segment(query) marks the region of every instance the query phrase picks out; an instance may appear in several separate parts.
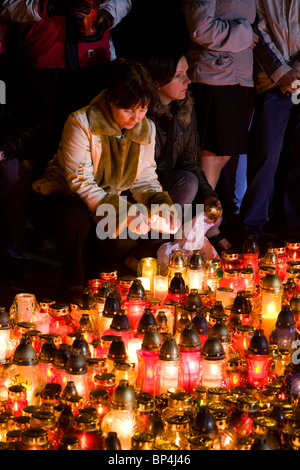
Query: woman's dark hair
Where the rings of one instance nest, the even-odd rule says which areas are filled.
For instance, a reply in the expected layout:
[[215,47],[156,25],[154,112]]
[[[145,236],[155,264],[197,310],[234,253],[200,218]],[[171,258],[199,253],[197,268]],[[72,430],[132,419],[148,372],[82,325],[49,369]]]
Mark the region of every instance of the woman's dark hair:
[[179,61],[185,54],[183,50],[170,44],[161,44],[163,45],[158,45],[148,50],[145,55],[143,62],[143,64],[149,72],[151,76],[153,81],[157,87],[161,87],[165,85],[171,81],[174,77],[176,73],[177,65]]
[[107,92],[108,98],[116,107],[124,109],[130,109],[138,106],[145,107],[152,106],[158,98],[156,89],[149,73],[143,66],[144,65],[129,59],[119,58],[112,61],[109,67]]

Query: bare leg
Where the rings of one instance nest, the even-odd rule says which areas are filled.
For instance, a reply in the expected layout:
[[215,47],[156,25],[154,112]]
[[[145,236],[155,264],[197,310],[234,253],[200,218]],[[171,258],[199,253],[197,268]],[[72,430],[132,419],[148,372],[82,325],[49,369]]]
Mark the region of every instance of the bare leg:
[[202,169],[205,174],[208,181],[213,189],[215,190],[222,170],[228,161],[230,160],[231,156],[217,156],[213,153],[203,149],[200,161],[201,161],[201,165]]

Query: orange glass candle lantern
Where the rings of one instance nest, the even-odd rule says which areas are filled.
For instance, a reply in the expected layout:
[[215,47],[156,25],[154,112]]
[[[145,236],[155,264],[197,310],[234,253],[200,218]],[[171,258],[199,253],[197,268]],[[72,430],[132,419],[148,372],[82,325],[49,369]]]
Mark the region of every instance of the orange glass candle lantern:
[[246,289],[246,284],[245,280],[242,276],[242,274],[240,270],[234,269],[226,269],[222,278],[220,279],[219,283],[219,287],[225,287],[233,289],[233,291],[237,292]]
[[110,402],[113,393],[116,387],[116,383],[115,376],[113,373],[106,372],[103,372],[96,374],[94,378],[95,383],[95,387],[98,388],[106,390],[108,393],[108,401]]
[[86,341],[90,344],[92,344],[95,338],[93,327],[89,313],[83,312],[85,313],[81,313],[80,319],[79,321],[78,330],[84,337]]
[[160,353],[160,349],[162,344],[162,336],[158,331],[156,326],[150,325],[148,329],[143,338],[141,349],[137,351],[138,362],[137,375],[136,383],[138,388],[143,392],[152,394],[153,396],[155,389],[155,367]]
[[230,357],[227,362],[226,369],[226,387],[228,391],[237,387],[244,387],[245,385],[246,364],[246,360],[236,357]]
[[286,252],[288,260],[293,261],[300,260],[300,242],[296,241],[287,241],[286,244]]
[[143,314],[146,303],[146,295],[144,287],[139,279],[135,279],[132,283],[128,293],[127,300],[125,304],[125,310],[129,320],[132,329],[134,333],[137,331],[138,324]]
[[118,275],[117,271],[113,271],[109,272],[102,272],[98,274],[100,274],[100,278],[105,282],[110,284],[112,286],[117,286],[118,284]]
[[75,332],[76,328],[75,323],[70,314],[69,305],[65,304],[56,303],[51,305],[49,310],[50,318],[49,333],[59,335],[61,339],[61,342],[65,343],[67,339],[67,335],[70,333]]
[[221,256],[221,269],[224,271],[230,269],[239,269],[243,266],[243,262],[240,258],[238,252],[237,252],[233,250],[230,249],[222,251]]
[[18,384],[20,385],[13,385],[8,388],[8,393],[6,405],[6,411],[13,414],[15,416],[22,416],[23,412],[23,408],[28,405],[27,396],[27,392],[26,387],[22,386],[24,385]]
[[261,388],[265,386],[269,380],[269,371],[272,360],[272,356],[270,353],[269,344],[267,339],[262,329],[256,329],[252,337],[247,351],[245,357],[247,364],[247,382],[251,387],[256,388]]
[[86,358],[86,361],[88,369],[87,379],[88,383],[88,389],[91,390],[95,387],[95,376],[100,373],[102,372],[106,372],[107,370],[106,358]]
[[255,274],[257,273],[259,265],[259,247],[256,239],[254,235],[249,235],[245,240],[243,246],[242,252],[243,252],[244,267],[251,265]]
[[281,310],[282,294],[282,284],[280,278],[276,273],[275,268],[260,281],[261,307],[261,327],[264,331],[268,340],[270,335],[274,329],[278,314]]
[[98,295],[99,290],[104,283],[104,280],[99,278],[95,278],[97,279],[90,279],[87,283],[87,287],[91,292],[94,297],[97,293]]
[[163,303],[167,295],[168,291],[168,276],[156,275],[154,277],[153,285],[153,289],[154,297],[159,299]]
[[30,427],[24,430],[22,434],[21,442],[18,446],[18,450],[50,450],[50,445],[47,434],[47,430],[40,428],[34,428]]
[[254,293],[256,288],[256,283],[255,276],[253,268],[251,264],[248,265],[248,266],[240,270],[241,278],[244,280],[245,284],[245,290],[249,291],[250,293]]
[[96,409],[96,411],[98,419],[98,422],[101,426],[101,422],[105,414],[108,412],[109,408],[109,398],[108,391],[104,389],[98,388],[94,388],[90,390],[89,397],[89,401],[87,405],[87,406],[93,408],[91,409]]
[[235,351],[240,354],[240,357],[243,358],[245,357],[245,352],[246,352],[248,348],[255,329],[251,324],[241,324],[237,326],[234,336],[233,341],[233,346]]
[[285,274],[287,267],[287,262],[288,260],[285,246],[274,246],[274,252],[276,253],[278,261],[278,268],[277,272],[283,282],[285,278]]
[[118,289],[121,295],[122,303],[126,301],[128,293],[133,281],[134,281],[135,277],[131,276],[122,276],[124,277],[120,277],[118,287]]
[[180,353],[183,372],[183,381],[182,386],[184,391],[188,393],[192,394],[195,383],[199,374],[200,366],[200,353],[202,345],[199,334],[196,329],[192,323],[191,323],[185,327],[182,332],[179,339],[179,347]]
[[79,413],[74,419],[72,434],[79,438],[81,450],[103,450],[104,440],[103,435],[98,425],[98,417],[94,413]]
[[253,420],[260,414],[259,400],[257,397],[246,395],[242,395],[237,398],[236,406],[231,415],[230,419],[230,423],[232,427],[236,433],[237,438],[250,437],[252,436],[253,426]]

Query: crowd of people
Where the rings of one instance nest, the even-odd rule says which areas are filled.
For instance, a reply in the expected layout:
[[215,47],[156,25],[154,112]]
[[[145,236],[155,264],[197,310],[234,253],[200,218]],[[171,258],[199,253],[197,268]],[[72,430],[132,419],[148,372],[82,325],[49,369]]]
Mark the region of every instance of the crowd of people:
[[[140,207],[159,207],[162,220],[168,224],[171,246],[180,223],[175,207],[215,206],[224,214],[212,223],[204,218],[205,240],[217,254],[230,247],[241,251],[244,238],[251,233],[261,240],[273,205],[280,217],[278,239],[300,238],[300,161],[298,157],[300,116],[297,91],[300,86],[300,2],[260,0],[218,0],[202,1],[186,0],[169,2],[169,8],[156,8],[155,2],[145,3],[144,13],[130,0],[0,0],[0,79],[6,86],[6,99],[1,101],[0,161],[1,258],[9,262],[21,256],[28,223],[43,237],[50,234],[54,237],[61,265],[63,288],[71,298],[81,291],[87,278],[92,278],[101,267],[109,269],[110,254],[118,255],[134,270],[140,257],[155,256],[166,241],[162,236],[148,236],[154,228],[152,217]],[[99,228],[107,206],[115,208],[115,226],[107,219],[109,237],[100,236]],[[149,14],[151,35],[144,27],[146,49],[134,26],[146,23],[147,9],[154,9],[157,26]],[[182,22],[181,32],[172,21],[173,11]],[[86,26],[86,19],[96,9],[95,19]]]

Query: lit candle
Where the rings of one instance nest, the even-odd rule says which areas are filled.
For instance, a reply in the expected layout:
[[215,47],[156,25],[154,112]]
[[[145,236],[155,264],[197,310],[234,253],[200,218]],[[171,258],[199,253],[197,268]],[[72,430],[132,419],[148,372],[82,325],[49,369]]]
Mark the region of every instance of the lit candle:
[[275,325],[278,315],[281,310],[282,290],[282,286],[280,277],[276,273],[275,268],[271,272],[261,279],[260,283],[261,301],[261,313],[262,317],[261,322],[261,327],[264,331],[268,339],[271,333],[275,329]]
[[128,346],[127,344],[128,354],[128,361],[131,363],[135,363],[135,366],[137,369],[138,365],[138,359],[137,352],[141,347],[143,340],[143,338],[142,337],[138,337],[136,338],[132,338],[128,340]]
[[155,394],[168,393],[168,390],[177,388],[181,386],[182,382],[182,370],[181,357],[179,349],[174,337],[170,335],[166,335],[165,340],[160,349],[160,353],[156,364],[155,373]]
[[210,334],[208,338],[204,344],[201,353],[201,385],[207,387],[222,387],[225,383],[225,352],[223,346],[221,342],[216,335]]
[[156,259],[154,258],[149,257],[147,258],[142,258],[139,263],[138,267],[137,272],[138,277],[146,278],[148,279],[150,283],[150,288],[145,290],[151,290],[149,291],[153,292],[154,286],[154,276],[158,274],[158,263]]
[[141,276],[136,279],[140,280],[145,291],[150,291],[151,289],[151,283],[150,279],[146,277]]
[[231,305],[235,299],[236,293],[232,288],[228,287],[218,287],[216,291],[216,301],[221,301],[224,306],[226,307]]
[[163,302],[168,292],[168,277],[166,276],[165,276],[158,275],[154,276],[154,283],[153,281],[154,289],[154,297],[160,299],[162,303]]
[[269,369],[271,364],[272,358],[270,351],[268,342],[263,330],[260,329],[255,330],[250,342],[249,347],[246,353],[247,371],[247,380],[249,385],[256,388],[265,386],[269,379]]

